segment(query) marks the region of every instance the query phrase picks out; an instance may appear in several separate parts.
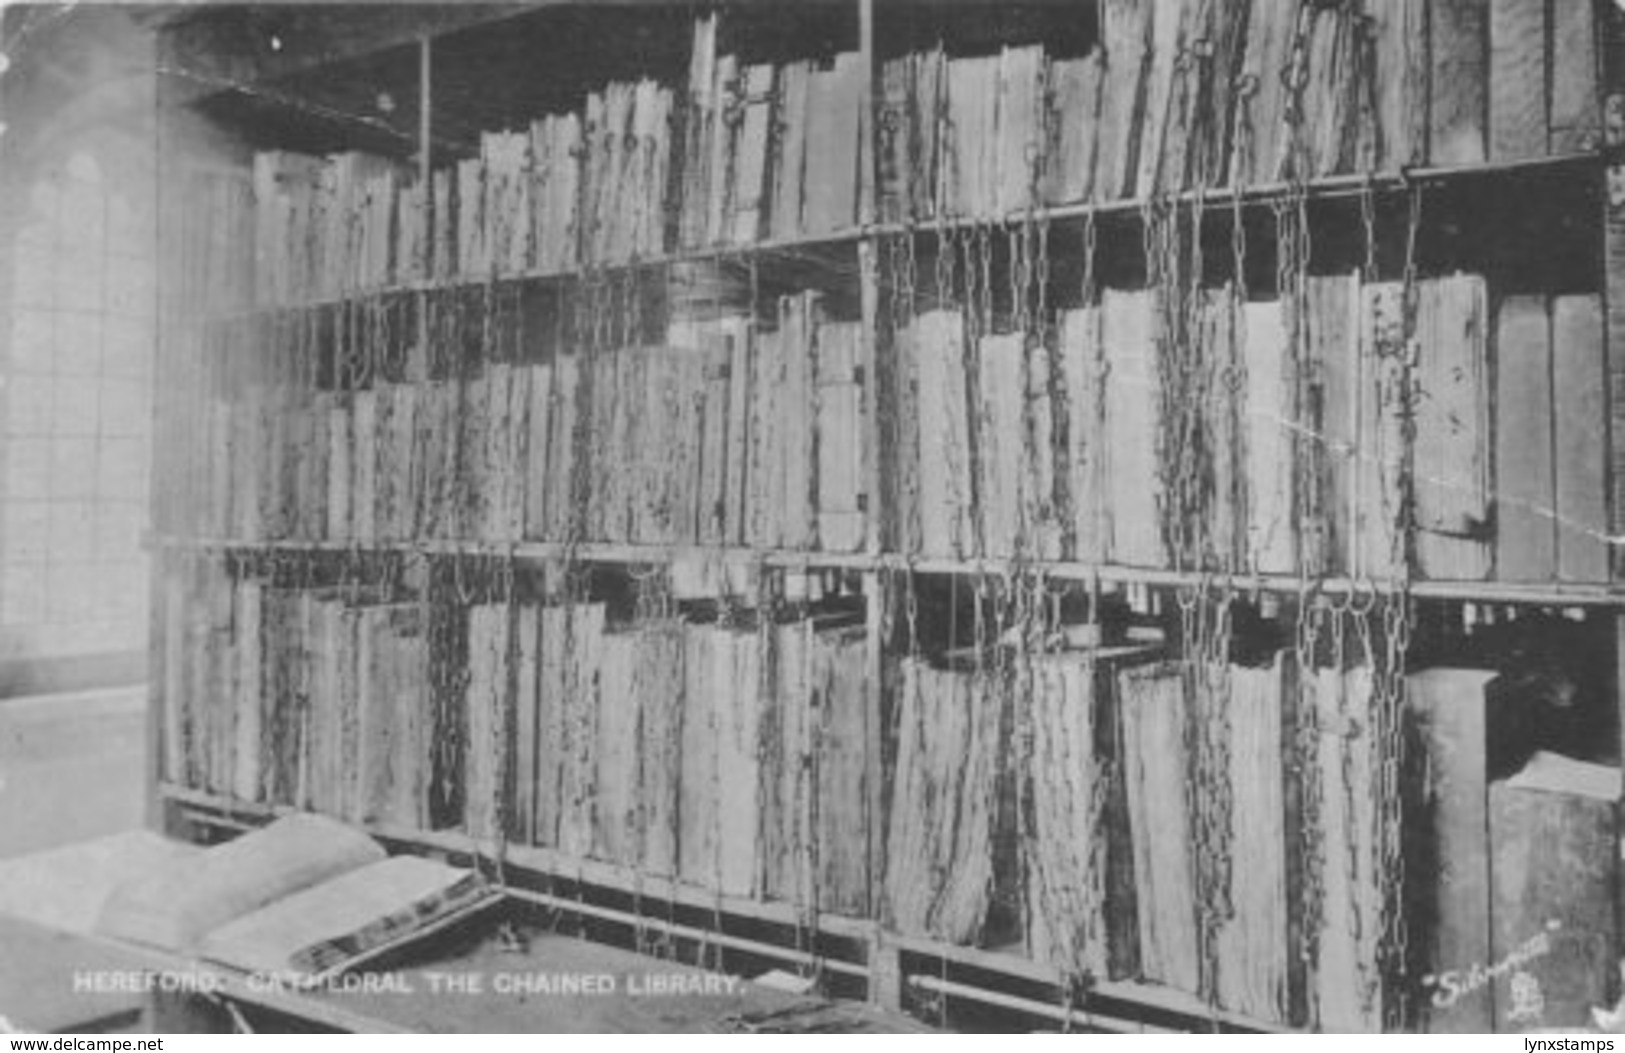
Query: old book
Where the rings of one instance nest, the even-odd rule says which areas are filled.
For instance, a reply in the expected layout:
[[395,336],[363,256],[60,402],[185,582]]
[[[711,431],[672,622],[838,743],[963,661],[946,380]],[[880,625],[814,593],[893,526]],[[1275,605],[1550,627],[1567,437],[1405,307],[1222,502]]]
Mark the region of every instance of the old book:
[[572,851],[585,852],[591,843],[590,828],[591,761],[596,728],[591,721],[589,687],[598,670],[598,639],[603,623],[603,609],[596,605],[544,606],[539,613],[540,649],[537,690],[534,816],[531,835],[535,843],[550,846],[575,845]]
[[1299,4],[1263,3],[1253,6],[1239,80],[1247,89],[1237,92],[1231,185],[1239,188],[1268,184],[1280,179],[1291,132],[1286,117],[1290,96],[1282,74],[1292,61],[1298,26]]
[[760,640],[763,644],[767,682],[762,687],[760,780],[761,810],[760,820],[763,879],[762,894],[767,898],[799,903],[811,898],[814,881],[812,866],[815,834],[812,828],[815,754],[809,724],[808,685],[812,621],[802,620],[773,626]]
[[1452,166],[1482,163],[1488,155],[1490,77],[1489,46],[1490,5],[1483,0],[1435,0],[1429,6],[1429,80],[1428,141],[1429,161],[1435,165]]
[[554,119],[551,158],[550,197],[548,230],[550,243],[556,246],[543,262],[553,272],[563,271],[575,265],[581,258],[584,221],[581,208],[583,169],[582,161],[584,132],[580,115],[568,114]]
[[1489,7],[1489,104],[1490,160],[1511,161],[1541,156],[1546,152],[1549,66],[1546,39],[1546,3],[1542,0],[1491,0]]
[[[1205,564],[1220,567],[1247,566],[1245,465],[1242,457],[1247,401],[1243,395],[1224,386],[1215,386],[1204,396],[1200,425],[1207,437],[1207,460],[1213,479],[1205,498],[1204,520],[1209,524],[1202,557]],[[1204,290],[1196,297],[1193,339],[1213,365],[1215,376],[1241,378],[1247,350],[1237,344],[1246,333],[1246,306],[1236,302],[1234,289],[1228,284]]]
[[539,540],[548,539],[548,510],[550,454],[549,445],[552,427],[552,413],[554,394],[552,381],[553,369],[551,363],[528,366],[529,376],[526,384],[528,401],[525,416],[524,443],[524,468],[521,485],[523,500],[522,535],[525,539]]
[[723,55],[716,58],[712,70],[713,78],[708,95],[711,110],[707,178],[704,186],[707,197],[703,208],[704,226],[703,244],[716,244],[725,238],[731,214],[730,205],[738,125],[727,118],[737,103],[738,60],[736,56]]
[[1048,146],[1044,117],[1045,92],[1044,77],[1044,48],[1039,45],[1003,48],[998,59],[996,137],[984,145],[992,149],[995,168],[991,190],[990,212],[993,216],[1006,217],[1036,204],[1036,193]]
[[1382,1004],[1376,959],[1379,927],[1369,922],[1382,916],[1382,891],[1375,865],[1373,837],[1377,794],[1371,749],[1364,730],[1376,726],[1371,668],[1361,665],[1347,670],[1319,669],[1302,674],[1310,677],[1308,701],[1315,715],[1319,815],[1317,832],[1323,844],[1345,846],[1345,853],[1320,868],[1323,901],[1310,1012],[1323,1031],[1356,1033],[1381,1031]]
[[708,207],[712,180],[723,176],[712,174],[713,144],[718,132],[718,102],[716,98],[717,16],[713,14],[694,20],[688,78],[683,104],[683,137],[681,215],[678,224],[679,243],[687,249],[707,244]]
[[1293,573],[1296,569],[1297,520],[1294,496],[1296,479],[1296,377],[1279,303],[1251,302],[1244,307],[1246,336],[1242,426],[1245,454],[1244,485],[1247,499],[1244,511],[1247,565],[1256,572],[1274,574]]
[[634,825],[637,817],[638,711],[640,700],[638,674],[642,629],[607,633],[602,637],[593,757],[595,790],[592,813],[592,857],[609,862],[628,865],[636,864]]
[[713,626],[686,624],[683,630],[681,754],[678,801],[681,830],[678,846],[677,871],[684,882],[705,887],[718,887],[720,882],[719,800],[724,779],[717,767],[719,726],[717,700],[724,688],[714,680],[717,672],[715,653],[722,632]]
[[1173,0],[1151,5],[1149,53],[1144,84],[1136,188],[1141,194],[1159,190],[1178,190],[1184,187],[1183,161],[1189,112],[1186,108],[1187,92],[1195,87],[1186,71],[1195,68],[1180,61],[1187,36],[1194,36],[1192,21],[1197,13],[1197,0]]
[[1128,820],[1132,838],[1138,918],[1140,967],[1145,978],[1189,993],[1199,990],[1197,941],[1192,818],[1193,808],[1186,794],[1187,753],[1184,726],[1189,717],[1185,670],[1175,664],[1161,663],[1124,670],[1119,676],[1121,733]]
[[304,601],[301,591],[270,587],[262,592],[264,686],[261,696],[261,753],[260,766],[263,789],[259,798],[267,803],[288,805],[296,803],[299,758],[303,749],[303,708],[299,700],[305,684],[302,655]]
[[767,63],[748,66],[743,72],[743,113],[734,173],[733,219],[729,240],[735,244],[753,244],[763,236],[769,212],[768,167],[775,86],[775,69]]
[[328,818],[297,813],[238,839],[126,879],[109,895],[96,926],[98,933],[114,938],[180,952],[194,949],[205,936],[226,923],[294,893],[384,858],[384,851],[364,834]]
[[350,475],[352,484],[350,503],[352,539],[361,542],[377,541],[377,450],[378,438],[377,415],[377,393],[372,390],[360,390],[353,393],[351,402],[352,410]]
[[1057,560],[1062,559],[1067,526],[1063,512],[1063,491],[1058,453],[1062,419],[1056,395],[1062,384],[1057,352],[1046,341],[1025,341],[1024,406],[1020,428],[1024,447],[1020,521],[1028,552],[1040,559]]
[[817,404],[818,540],[823,551],[848,552],[859,550],[865,539],[865,513],[861,503],[863,488],[863,388],[859,372],[861,329],[858,323],[824,321],[817,329]]
[[431,193],[432,214],[431,219],[431,277],[438,282],[444,282],[456,273],[459,256],[454,169],[441,169],[433,173]]
[[944,123],[946,115],[947,57],[940,46],[915,55],[910,111],[912,134],[915,140],[911,152],[915,160],[909,174],[912,185],[909,195],[918,219],[935,218],[947,209],[947,201],[944,180],[947,167]]
[[467,677],[462,699],[466,708],[466,736],[464,752],[464,830],[475,839],[489,841],[500,837],[505,808],[500,777],[508,742],[505,722],[509,697],[509,609],[507,604],[477,604],[467,610]]
[[387,604],[362,608],[359,613],[358,696],[358,749],[356,757],[360,821],[407,829],[424,829],[428,821],[426,805],[431,744],[425,684],[428,674],[423,611],[419,604]]
[[869,916],[869,824],[879,819],[869,814],[869,788],[876,775],[871,763],[872,745],[866,732],[868,699],[864,657],[866,644],[862,627],[832,627],[814,634],[808,705],[814,743],[815,821],[817,908],[852,917]]
[[850,229],[857,220],[857,195],[860,146],[861,99],[867,74],[857,53],[842,53],[835,58],[832,69],[812,73],[808,93],[807,143],[814,148],[806,153],[803,219],[803,232],[814,236]]
[[[1306,178],[1335,174],[1351,170],[1358,147],[1360,107],[1366,102],[1358,97],[1361,81],[1359,33],[1364,32],[1349,8],[1311,5],[1303,9],[1307,27],[1303,125],[1296,133],[1307,154],[1307,170],[1302,173]],[[1372,149],[1367,148],[1367,165]]]
[[374,421],[376,436],[373,444],[374,464],[374,533],[379,540],[394,540],[399,536],[394,531],[398,514],[397,507],[401,500],[400,484],[405,474],[397,464],[396,424],[394,420],[397,404],[395,389],[400,386],[380,382],[374,385]]
[[1549,8],[1552,62],[1548,152],[1556,155],[1594,150],[1602,141],[1598,36],[1594,4],[1584,2],[1570,3],[1553,2]]
[[764,547],[776,547],[780,544],[785,481],[780,438],[783,428],[781,403],[784,386],[784,367],[783,332],[764,331],[757,334],[753,345],[751,389],[752,395],[750,424],[747,433],[747,471],[749,478],[749,543]]
[[991,218],[996,202],[997,158],[996,147],[999,56],[954,58],[946,63],[946,126],[950,135],[944,145],[948,212],[956,217]]
[[1025,779],[1030,780],[1031,836],[1027,838],[1027,938],[1032,958],[1076,974],[1114,976],[1111,914],[1134,924],[1133,899],[1115,895],[1110,870],[1120,849],[1110,831],[1128,829],[1121,821],[1121,802],[1113,799],[1117,672],[1128,663],[1146,654],[1142,649],[1111,649],[1046,654],[1033,660],[1033,690],[1016,701],[1029,706],[1034,740]]
[[1101,5],[1103,81],[1095,195],[1102,201],[1135,195],[1139,162],[1139,145],[1143,108],[1143,84],[1151,58],[1151,27],[1154,5],[1148,0],[1107,0]]
[[1354,425],[1356,444],[1352,462],[1354,480],[1349,504],[1353,525],[1350,572],[1384,577],[1396,573],[1404,557],[1397,542],[1404,449],[1404,426],[1399,409],[1403,375],[1397,355],[1404,349],[1402,289],[1398,282],[1360,286],[1359,340],[1356,358],[1340,385],[1349,398],[1346,410]]
[[1045,157],[1041,199],[1049,205],[1063,205],[1087,201],[1093,198],[1098,149],[1102,90],[1102,63],[1100,50],[1094,50],[1081,58],[1051,60],[1049,68],[1049,96],[1052,101],[1048,119],[1053,131],[1054,147]]
[[300,891],[223,925],[205,938],[198,952],[205,958],[262,976],[275,976],[296,986],[313,986],[393,946],[498,900],[476,872],[413,856],[401,856],[362,866]]
[[918,331],[914,316],[910,315],[894,332],[889,343],[889,353],[882,352],[877,359],[877,366],[888,366],[878,370],[874,382],[881,386],[876,399],[894,406],[896,412],[882,417],[881,448],[876,452],[881,460],[881,493],[894,495],[880,502],[880,512],[886,517],[882,527],[887,545],[905,553],[919,553],[921,544],[920,445],[918,374]]
[[391,415],[391,433],[388,437],[391,454],[391,469],[395,476],[395,504],[391,536],[399,541],[417,537],[417,515],[421,505],[423,484],[422,471],[416,460],[417,452],[416,436],[422,426],[420,418],[423,387],[405,383],[393,386],[393,407]]
[[1105,371],[1102,426],[1107,533],[1105,541],[1109,561],[1128,566],[1162,567],[1166,558],[1159,505],[1161,472],[1158,426],[1161,414],[1161,387],[1153,341],[1152,292],[1107,289],[1102,302],[1102,343]]
[[233,610],[231,651],[234,665],[232,701],[233,718],[233,757],[231,795],[240,800],[252,802],[260,801],[263,782],[261,766],[263,697],[266,686],[263,655],[262,584],[250,579],[238,582],[232,593]]
[[639,258],[658,257],[666,252],[672,157],[672,125],[675,100],[673,92],[648,79],[640,82],[640,101],[637,112],[637,132],[640,148],[636,161],[641,189],[633,237],[633,250]]
[[577,463],[577,438],[581,427],[577,420],[579,358],[574,355],[560,355],[553,362],[553,390],[546,476],[548,537],[556,540],[573,537],[579,515],[577,474],[582,470]]
[[1555,432],[1551,327],[1546,296],[1526,295],[1505,297],[1499,307],[1495,336],[1495,563],[1497,580],[1512,582],[1552,581],[1557,572],[1556,477],[1553,445]]
[[597,791],[597,715],[601,706],[600,679],[604,665],[605,610],[601,604],[587,604],[567,608],[557,639],[563,671],[559,723],[558,826],[557,845],[564,853],[583,858],[592,854],[594,842],[594,813]]
[[773,153],[770,202],[771,219],[770,232],[774,239],[791,239],[801,235],[805,180],[808,152],[809,91],[813,73],[812,64],[805,62],[790,62],[779,70],[779,104],[777,118],[777,148]]
[[719,792],[717,803],[717,887],[725,895],[758,896],[762,885],[760,781],[762,777],[759,753],[761,720],[762,657],[757,634],[718,632],[712,683],[716,696],[717,771],[725,774],[720,785],[752,788],[739,793]]
[[482,161],[478,158],[460,160],[457,166],[454,189],[456,216],[456,273],[463,277],[478,277],[487,275],[491,258],[487,255],[485,207],[485,173]]
[[1228,679],[1227,776],[1231,794],[1228,836],[1231,849],[1231,916],[1222,921],[1216,933],[1218,973],[1216,984],[1219,1000],[1227,1009],[1261,1020],[1282,1024],[1288,1023],[1289,964],[1293,949],[1289,946],[1288,835],[1286,812],[1285,705],[1292,687],[1285,654],[1279,652],[1257,668],[1232,665],[1216,674]]
[[1486,965],[1492,961],[1491,947],[1488,787],[1486,771],[1488,699],[1493,673],[1472,669],[1434,668],[1407,677],[1407,699],[1416,716],[1417,732],[1427,761],[1425,782],[1420,787],[1420,814],[1426,817],[1430,843],[1440,864],[1426,888],[1421,930],[1428,934],[1428,975],[1423,977],[1427,1027],[1432,1033],[1491,1031],[1493,994],[1489,986],[1468,989],[1462,981],[1475,964]]
[[1605,394],[1607,387],[1601,303],[1596,294],[1557,296],[1552,303],[1554,422],[1558,571],[1562,581],[1604,582],[1609,574],[1606,419]]
[[1023,368],[1025,333],[983,336],[978,348],[977,408],[973,418],[977,455],[975,460],[974,485],[978,555],[997,557],[1014,556],[1021,531],[1022,491],[1025,457]]
[[[1428,33],[1429,4],[1422,0],[1390,0],[1371,5],[1374,67],[1371,74],[1376,96],[1375,116],[1376,126],[1375,164],[1380,170],[1394,171],[1425,162],[1427,153],[1430,47]],[[1459,86],[1449,85],[1443,91],[1460,90]]]
[[980,929],[989,909],[994,867],[993,818],[997,810],[1001,709],[1010,696],[997,688],[993,677],[968,670],[938,668],[912,657],[901,662],[897,759],[892,792],[882,917],[897,932],[958,943],[969,943]]
[[[1252,0],[1233,0],[1229,2],[1202,4],[1197,31],[1211,49],[1210,58],[1197,66],[1196,93],[1187,105],[1195,105],[1190,125],[1192,141],[1187,150],[1186,168],[1188,184],[1213,187],[1227,185],[1231,171],[1241,67],[1246,52],[1248,33],[1252,19],[1263,16],[1254,14]],[[1196,40],[1188,40],[1188,46],[1202,47]]]
[[1414,375],[1421,392],[1415,407],[1412,472],[1416,523],[1416,553],[1422,574],[1444,580],[1477,580],[1489,575],[1491,551],[1487,535],[1490,505],[1490,430],[1487,292],[1482,277],[1461,274],[1419,283],[1417,321],[1419,348]]
[[917,316],[914,324],[916,364],[918,379],[919,474],[921,549],[924,554],[940,557],[964,557],[973,552],[974,536],[968,381],[964,350],[963,319],[957,311],[931,311]]
[[913,152],[918,137],[914,134],[911,101],[915,66],[918,57],[911,54],[886,60],[881,67],[879,94],[880,118],[877,151],[877,216],[882,223],[897,224],[906,222],[914,216],[914,206],[909,196],[916,184],[913,169],[917,162]]
[[1608,1005],[1609,978],[1617,964],[1613,903],[1617,862],[1615,823],[1620,776],[1619,769],[1539,752],[1517,776],[1491,784],[1489,792],[1490,871],[1492,884],[1490,961],[1519,960],[1519,966],[1494,980],[1495,1030],[1526,1032],[1540,1028],[1582,1028],[1590,1025],[1592,1007]]
[[1104,557],[1106,511],[1103,416],[1104,412],[1104,354],[1100,338],[1101,312],[1098,307],[1084,307],[1063,313],[1060,324],[1061,367],[1064,381],[1066,422],[1067,506],[1071,526],[1073,558],[1087,562],[1100,562]]
[[680,623],[668,621],[648,625],[640,632],[635,713],[637,718],[636,771],[633,800],[635,820],[633,862],[646,873],[667,879],[677,874],[680,827],[679,794],[681,767],[683,701],[680,694],[683,681],[684,638]]

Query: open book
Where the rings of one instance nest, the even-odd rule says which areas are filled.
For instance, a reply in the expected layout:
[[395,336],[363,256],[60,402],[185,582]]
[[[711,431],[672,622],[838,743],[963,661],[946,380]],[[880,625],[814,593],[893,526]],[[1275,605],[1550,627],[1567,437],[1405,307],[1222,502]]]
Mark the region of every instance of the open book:
[[290,986],[313,985],[400,944],[438,930],[497,901],[499,895],[474,872],[415,857],[388,857],[379,845],[360,831],[319,816],[303,814],[285,817],[264,828],[183,860],[155,866],[118,886],[105,904],[96,928],[105,936],[199,957],[251,972],[272,974]]

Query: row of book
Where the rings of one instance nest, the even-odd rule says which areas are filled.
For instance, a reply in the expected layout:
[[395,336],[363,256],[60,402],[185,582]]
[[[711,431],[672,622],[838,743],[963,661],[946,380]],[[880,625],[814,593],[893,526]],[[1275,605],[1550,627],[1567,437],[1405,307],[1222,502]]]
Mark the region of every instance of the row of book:
[[887,60],[881,73],[880,198],[882,218],[894,221],[960,216],[1002,218],[1035,204],[1059,205],[1205,187],[1248,186],[1426,164],[1465,165],[1591,150],[1601,139],[1597,31],[1592,3],[1561,0],[1498,0],[1494,3],[1429,5],[1422,0],[1364,0],[1210,3],[1203,0],[1116,0],[1101,5],[1100,39],[1080,57],[1047,57],[1041,45],[1004,48],[998,55],[948,55],[942,47]]
[[[178,783],[248,802],[285,805],[398,831],[456,828],[482,840],[542,846],[729,895],[795,902],[861,917],[868,903],[864,633],[843,616],[729,627],[672,620],[611,626],[603,604],[483,603],[448,611],[352,588],[278,588],[257,580],[207,581],[176,576],[165,584],[166,776]],[[430,669],[443,667],[459,687],[432,689]]]
[[[1431,8],[1421,0],[1294,0],[1288,3],[1118,0],[1102,5],[1099,41],[1081,57],[1049,57],[1041,44],[1004,48],[998,54],[949,56],[941,47],[888,60],[879,75],[878,200],[882,219],[1005,218],[1028,207],[1367,171],[1518,160],[1590,149],[1601,140],[1597,31],[1591,2],[1512,0]],[[562,272],[687,249],[834,233],[855,226],[862,159],[864,71],[856,53],[773,66],[718,52],[718,15],[696,21],[687,84],[679,90],[648,80],[612,83],[587,98],[583,112],[545,115],[523,129],[482,133],[478,154],[434,173],[427,189],[392,161],[355,152],[317,158],[279,151],[257,154],[253,171],[257,302],[283,305],[414,281]]]
[[737,56],[719,52],[719,18],[714,14],[700,18],[695,24],[687,90],[688,111],[677,215],[676,245],[688,249],[829,234],[853,229],[858,219],[864,87],[868,74],[857,52],[840,53],[826,62],[806,60],[779,65],[744,62]]
[[[944,558],[1025,556],[1164,568],[1177,565],[1244,572],[1392,574],[1409,558],[1423,575],[1442,580],[1606,580],[1606,446],[1596,427],[1604,375],[1601,304],[1596,295],[1506,296],[1492,309],[1483,278],[1460,274],[1418,282],[1412,391],[1403,391],[1402,287],[1347,274],[1307,278],[1301,327],[1277,301],[1235,302],[1226,288],[1202,292],[1185,343],[1196,343],[1203,369],[1182,367],[1164,304],[1153,290],[1105,289],[1099,305],[1063,311],[1050,342],[1019,333],[989,333],[972,340],[959,310],[933,310],[916,315],[895,341],[899,398],[895,534],[903,551]],[[1417,529],[1413,554],[1396,531],[1408,476]],[[1198,407],[1196,428],[1182,419],[1187,407]]]
[[[880,686],[889,732],[881,749],[870,739],[865,631],[853,616],[829,612],[764,623],[751,611],[726,624],[664,617],[619,624],[599,601],[424,603],[364,586],[293,588],[196,565],[167,574],[162,593],[165,776],[174,782],[245,802],[294,806],[395,832],[457,828],[482,841],[535,845],[730,896],[784,901],[878,921],[901,935],[990,947],[1017,940],[1031,958],[1074,975],[1143,980],[1214,999],[1221,1008],[1263,1021],[1333,1030],[1378,1030],[1386,997],[1376,959],[1389,882],[1377,833],[1380,701],[1369,665],[1300,667],[1289,651],[1241,662],[1190,665],[1149,644],[888,657]],[[1451,985],[1461,962],[1502,960],[1541,930],[1579,957],[1538,963],[1579,1019],[1600,997],[1610,956],[1585,943],[1587,911],[1607,910],[1612,820],[1617,768],[1562,786],[1541,784],[1517,758],[1506,782],[1494,746],[1538,699],[1539,678],[1443,666],[1409,674],[1405,734],[1420,761],[1402,785],[1409,843],[1429,843],[1452,866],[1415,871],[1407,895],[1414,951],[1433,971],[1413,977],[1429,1004],[1418,1022],[1442,1031],[1515,1024],[1497,996]],[[1575,762],[1536,753],[1530,767],[1573,769]],[[1531,839],[1569,847],[1531,856]]]
[[206,443],[197,444],[197,529],[208,536],[245,540],[408,541],[421,538],[478,541],[567,540],[649,544],[708,544],[853,552],[864,540],[860,326],[829,317],[816,293],[781,298],[776,329],[757,329],[744,315],[673,324],[669,346],[627,348],[595,355],[566,354],[537,365],[490,364],[473,378],[416,385],[381,383],[367,390],[300,392],[288,387],[254,387],[204,406]]
[[545,115],[521,130],[482,132],[478,154],[434,172],[428,191],[403,168],[385,159],[350,151],[321,159],[278,150],[257,154],[253,163],[256,302],[265,305],[295,304],[419,281],[570,272],[578,268],[660,257],[675,246],[694,248],[843,231],[856,224],[863,72],[855,52],[836,56],[826,70],[818,62],[742,65],[735,56],[717,54],[717,16],[697,23],[687,98],[651,80],[612,83],[588,96],[583,112]]
[[[728,626],[661,620],[612,625],[602,604],[546,605],[527,600],[435,609],[362,590],[171,578],[165,590],[166,774],[172,781],[248,802],[285,805],[396,831],[459,828],[478,840],[537,845],[727,895],[793,902],[855,917],[877,917],[896,933],[966,944],[986,942],[996,901],[1019,902],[1020,934],[1035,959],[1083,975],[1142,978],[1197,993],[1197,867],[1185,722],[1196,719],[1189,670],[1144,647],[1037,654],[1025,662],[898,660],[888,672],[897,739],[889,764],[884,880],[869,900],[869,782],[878,776],[867,737],[864,629],[842,615]],[[1287,826],[1285,745],[1293,696],[1283,657],[1260,669],[1229,669],[1228,782],[1233,914],[1220,929],[1220,1004],[1264,1020],[1287,1021],[1289,978],[1287,856],[1303,841]],[[1320,1018],[1328,1028],[1372,1025],[1357,1013],[1376,932],[1351,917],[1378,918],[1376,876],[1365,862],[1352,878],[1327,865],[1318,968]],[[1369,812],[1343,817],[1341,802],[1374,800],[1365,740],[1322,735],[1320,836],[1331,846],[1353,836],[1362,861],[1371,851]],[[1371,698],[1369,673],[1317,673],[1327,727],[1366,726]]]

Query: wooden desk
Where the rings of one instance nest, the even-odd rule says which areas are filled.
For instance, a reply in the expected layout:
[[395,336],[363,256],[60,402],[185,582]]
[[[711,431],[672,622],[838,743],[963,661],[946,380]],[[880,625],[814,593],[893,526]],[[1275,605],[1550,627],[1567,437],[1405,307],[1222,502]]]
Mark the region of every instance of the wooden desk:
[[143,957],[80,935],[45,928],[17,918],[0,915],[0,1015],[16,1030],[40,1033],[138,1031],[150,997],[138,988],[149,963]]

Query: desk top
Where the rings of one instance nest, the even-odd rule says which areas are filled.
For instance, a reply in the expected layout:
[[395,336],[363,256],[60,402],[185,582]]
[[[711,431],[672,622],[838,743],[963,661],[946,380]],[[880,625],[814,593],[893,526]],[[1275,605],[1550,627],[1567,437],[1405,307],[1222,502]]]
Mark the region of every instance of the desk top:
[[13,1030],[41,1033],[129,1030],[138,1022],[150,996],[140,990],[141,976],[150,963],[140,956],[83,936],[47,928],[0,913],[0,1015]]

